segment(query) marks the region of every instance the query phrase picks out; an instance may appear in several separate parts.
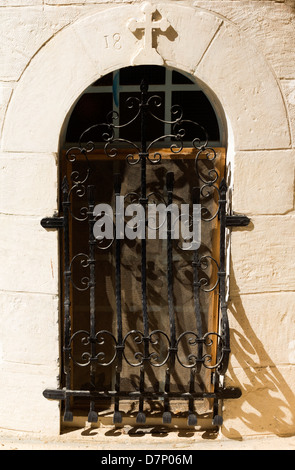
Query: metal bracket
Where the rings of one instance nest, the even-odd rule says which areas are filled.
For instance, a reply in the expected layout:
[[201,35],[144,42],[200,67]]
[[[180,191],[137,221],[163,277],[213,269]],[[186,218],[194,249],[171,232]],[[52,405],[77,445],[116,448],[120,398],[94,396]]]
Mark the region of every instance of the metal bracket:
[[64,218],[62,217],[55,216],[51,217],[43,218],[40,223],[41,223],[41,226],[46,229],[54,229],[63,228],[64,224]]
[[250,222],[250,220],[247,216],[241,215],[226,215],[226,227],[239,227],[248,226]]

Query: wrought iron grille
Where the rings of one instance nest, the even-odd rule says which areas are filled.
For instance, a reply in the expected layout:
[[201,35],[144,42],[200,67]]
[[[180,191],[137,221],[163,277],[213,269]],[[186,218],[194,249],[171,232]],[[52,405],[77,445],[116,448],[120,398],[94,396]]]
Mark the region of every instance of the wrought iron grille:
[[[167,123],[157,116],[156,111],[161,105],[161,97],[148,94],[148,83],[143,80],[140,87],[140,98],[132,97],[127,100],[127,106],[134,112],[134,116],[128,123],[116,124],[119,115],[111,111],[107,116],[106,122],[94,125],[83,133],[77,146],[67,150],[66,159],[71,166],[80,156],[84,161],[84,170],[72,170],[68,179],[65,175],[62,184],[62,215],[41,219],[42,227],[60,229],[62,239],[63,351],[63,386],[59,389],[46,389],[43,394],[46,398],[64,401],[64,421],[74,420],[71,402],[73,397],[86,400],[89,406],[88,422],[96,422],[98,418],[97,406],[100,401],[110,399],[113,404],[113,423],[122,423],[121,400],[132,400],[138,402],[137,423],[146,423],[145,402],[160,401],[163,406],[162,420],[167,424],[172,421],[171,402],[176,399],[187,402],[188,425],[197,425],[196,400],[212,399],[213,425],[222,425],[222,418],[219,411],[219,400],[240,397],[240,390],[233,388],[225,388],[220,379],[227,370],[230,351],[230,340],[226,298],[226,227],[236,225],[247,225],[250,220],[242,216],[229,216],[226,212],[226,200],[227,186],[223,177],[218,185],[219,175],[215,167],[216,151],[210,147],[205,129],[195,122],[184,119],[181,108],[176,106],[172,108],[171,133],[148,142],[148,117]],[[140,177],[139,191],[131,191],[123,195],[141,206],[144,212],[144,233],[147,229],[147,209],[151,199],[157,197],[166,207],[173,203],[174,195],[174,173],[167,170],[162,193],[147,193],[147,165],[158,167],[162,161],[162,153],[154,148],[169,140],[171,154],[178,156],[183,152],[187,125],[195,130],[192,146],[194,153],[194,186],[190,202],[198,204],[211,197],[215,198],[217,210],[211,214],[203,204],[201,211],[202,222],[209,224],[216,219],[219,233],[219,255],[217,260],[210,255],[202,254],[199,248],[188,252],[186,258],[192,269],[191,285],[194,309],[194,324],[179,333],[177,327],[178,315],[174,303],[174,259],[175,241],[172,236],[171,213],[167,212],[166,265],[166,293],[168,324],[167,330],[151,327],[147,287],[147,241],[144,235],[140,241],[140,262],[141,306],[142,328],[126,331],[122,306],[121,269],[122,265],[122,239],[116,236],[116,221],[114,221],[114,237],[105,243],[95,238],[94,227],[96,222],[95,207],[95,192],[99,183],[90,184],[92,167],[91,155],[96,145],[86,137],[92,132],[100,130],[106,157],[115,161],[119,154],[116,148],[124,144],[129,148],[125,159],[128,165],[139,167]],[[97,250],[107,250],[111,247],[113,251],[115,276],[115,329],[97,328],[96,276]],[[89,328],[74,330],[71,315],[71,289],[75,289],[88,296],[89,306],[87,317]],[[206,331],[201,310],[200,295],[217,291],[219,320],[217,329]],[[73,254],[70,248],[74,223],[88,222],[87,250]],[[140,120],[141,142],[132,142],[116,136],[118,130],[134,124],[136,120]],[[138,372],[138,386],[133,389],[122,388],[122,371],[125,365]],[[147,387],[145,379],[148,369],[164,369],[163,387]],[[74,367],[89,368],[89,383],[87,387],[73,387],[73,371]],[[173,388],[171,380],[177,366],[189,371],[189,381],[183,384],[181,390]],[[96,383],[97,370],[112,368],[112,386],[108,389]],[[210,372],[210,385],[207,389],[196,384],[202,369]],[[82,270],[87,269],[88,275],[80,278],[79,283],[74,277],[74,265],[78,261]],[[116,172],[114,182],[114,196],[121,196],[121,174]],[[210,279],[203,274],[209,265],[214,265],[217,273],[215,280]],[[87,204],[80,206],[78,214],[74,212],[73,197],[85,199]],[[85,349],[77,359],[74,344],[79,336]],[[198,169],[202,157],[207,164],[207,173]],[[181,314],[185,316],[185,306]]]

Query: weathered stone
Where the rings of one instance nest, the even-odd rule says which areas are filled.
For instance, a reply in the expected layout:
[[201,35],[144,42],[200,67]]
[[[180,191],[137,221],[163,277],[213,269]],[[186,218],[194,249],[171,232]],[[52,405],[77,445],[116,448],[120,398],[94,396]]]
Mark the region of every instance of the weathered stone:
[[[48,46],[43,48],[22,77],[25,79],[20,81],[14,92],[12,100],[7,112],[5,123],[12,142],[8,147],[17,151],[42,152],[51,152],[52,148],[58,149],[60,131],[67,113],[78,96],[76,86],[77,82],[89,74],[91,69],[92,77],[90,84],[99,74],[86,55],[84,49],[71,31],[69,41],[57,35],[59,40],[54,39],[48,43]],[[21,122],[17,123],[15,117],[10,120],[10,116],[22,115]],[[17,96],[22,97],[21,109],[17,104]],[[75,66],[77,56],[80,56],[79,67]],[[5,148],[5,134],[4,130],[3,137],[3,143]],[[81,92],[87,87],[85,81]],[[51,66],[54,61],[56,66]],[[66,97],[69,92],[70,98]],[[14,133],[17,127],[18,132]],[[43,64],[39,63],[39,58]],[[63,36],[64,32],[59,34]]]
[[225,437],[236,439],[252,435],[270,434],[282,436],[293,435],[295,432],[295,417],[294,413],[295,399],[293,391],[295,386],[295,366],[289,366],[257,367],[253,368],[244,363],[242,368],[234,368],[229,373],[225,385],[238,387],[242,392],[241,398],[234,400],[225,400],[223,413],[224,421],[222,428],[222,433]]
[[2,328],[7,334],[2,337],[1,342],[1,363],[19,363],[43,366],[43,370],[56,369],[58,365],[59,354],[58,341],[58,311],[59,301],[57,296],[49,296],[42,294],[36,294],[0,291],[0,305],[1,311],[6,313],[1,318]]
[[58,435],[60,427],[60,413],[58,401],[50,401],[45,399],[42,394],[47,387],[57,388],[57,382],[56,378],[57,370],[45,372],[43,366],[37,365],[20,364],[11,362],[0,366],[0,371],[2,383],[6,385],[1,389],[2,397],[0,405],[1,425],[2,428],[13,429],[20,431],[30,431],[39,432],[45,435]]
[[195,72],[214,92],[220,100],[231,125],[234,138],[235,149],[240,150],[287,148],[291,146],[291,140],[285,106],[278,84],[264,57],[258,53],[255,45],[245,38],[241,32],[234,26],[228,23],[224,23],[203,57]]
[[248,228],[240,229],[234,229],[231,238],[231,257],[230,290],[231,295],[247,293],[290,291],[295,290],[295,274],[293,261],[295,249],[295,240],[294,236],[295,228],[295,216],[257,216],[251,218],[251,222]]
[[234,158],[234,172],[233,179],[234,183],[233,194],[233,211],[239,213],[248,215],[263,214],[283,214],[293,210],[294,206],[294,198],[293,194],[294,182],[295,150],[277,150],[279,151],[247,152],[238,152]]
[[43,0],[2,0],[1,3],[1,7],[26,7],[30,6],[43,5]]
[[35,7],[27,7],[25,12],[23,8],[1,8],[1,25],[0,62],[0,80],[18,80],[23,71],[37,51],[59,30],[71,23],[71,21],[77,17],[78,13],[77,9],[72,9],[70,13],[63,8],[56,11],[41,8],[37,6]]
[[289,2],[267,1],[256,1],[258,0],[240,2],[229,0],[197,0],[193,5],[218,13],[235,24],[265,57],[279,78],[294,78],[294,70],[293,65],[295,58],[294,44],[295,38],[295,22],[294,13],[295,9],[293,0]]
[[[0,154],[0,209],[1,213],[20,215],[39,215],[40,217],[51,216],[57,211],[57,180],[58,176],[56,159],[56,155],[32,154],[19,154],[15,155],[11,154]],[[47,183],[51,181],[51,186]]]
[[[187,15],[178,15],[178,8],[172,9],[170,5],[169,8],[161,7],[165,19],[166,16],[170,23],[170,33],[158,35],[158,42],[157,49],[168,65],[191,72],[193,72],[201,59],[219,28],[222,23],[222,19],[204,11],[193,11],[187,7]],[[187,46],[194,40],[194,47]],[[166,9],[166,15],[164,13]]]
[[7,107],[8,104],[14,87],[7,83],[1,83],[0,86],[0,141],[1,143],[2,128]]
[[1,289],[11,291],[22,291],[36,293],[58,294],[58,251],[57,234],[56,230],[47,231],[41,226],[39,217],[1,215],[0,218],[2,237],[1,235],[0,258],[6,261],[0,264],[0,269]]
[[293,80],[281,80],[281,85],[284,92],[284,95],[286,100],[286,104],[288,111],[290,122],[291,131],[292,135],[293,147],[295,147],[295,79]]
[[[43,0],[45,5],[74,5],[78,4],[80,5],[99,4],[124,3],[130,3],[130,0],[111,0],[113,1],[107,0]],[[136,3],[140,0],[136,0],[132,3]]]
[[253,368],[268,367],[273,367],[277,365],[295,364],[294,353],[295,327],[295,318],[294,314],[295,306],[295,292],[281,292],[277,293],[252,294],[237,296],[234,295],[230,296],[229,309],[229,320],[231,332],[231,367],[249,367]]

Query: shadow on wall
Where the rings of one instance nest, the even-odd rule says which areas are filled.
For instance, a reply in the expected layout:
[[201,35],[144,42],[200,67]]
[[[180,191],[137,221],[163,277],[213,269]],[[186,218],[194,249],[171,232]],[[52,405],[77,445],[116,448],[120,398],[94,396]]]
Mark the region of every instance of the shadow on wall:
[[[279,436],[286,436],[295,435],[295,396],[293,390],[266,351],[261,341],[254,331],[248,318],[241,299],[235,279],[233,268],[231,266],[231,285],[235,292],[235,297],[229,302],[229,315],[235,318],[241,329],[231,329],[231,346],[232,354],[240,366],[233,367],[230,363],[226,379],[226,385],[240,388],[242,395],[240,399],[230,400],[225,404],[225,421],[222,429],[223,435],[232,439],[242,439],[242,435],[265,434],[273,434]],[[286,374],[290,373],[293,366],[285,366]],[[274,325],[272,334],[276,335],[278,325]],[[271,312],[265,312],[269,317],[271,322]],[[281,345],[282,348],[287,347],[286,343]]]

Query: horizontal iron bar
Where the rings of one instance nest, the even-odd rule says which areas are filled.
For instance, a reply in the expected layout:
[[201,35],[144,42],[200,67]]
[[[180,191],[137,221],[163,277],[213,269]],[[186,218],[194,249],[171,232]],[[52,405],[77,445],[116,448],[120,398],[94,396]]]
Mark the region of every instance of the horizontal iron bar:
[[[230,216],[226,216],[226,225],[227,227],[236,226],[245,226],[249,225],[250,221],[250,220],[247,216],[237,215],[232,215]],[[41,224],[43,228],[47,229],[52,228],[56,229],[58,228],[62,228],[64,223],[64,219],[65,218],[56,216],[57,217],[50,217],[44,218],[41,220]]]
[[51,217],[43,218],[40,223],[43,228],[47,229],[54,228],[52,229],[62,228],[64,224],[64,219],[65,218],[56,216],[57,217]]
[[192,392],[194,393],[186,392],[185,393],[179,392],[144,392],[136,391],[132,392],[114,391],[97,391],[77,390],[55,389],[48,389],[44,390],[43,395],[45,398],[55,400],[64,400],[68,397],[72,396],[73,397],[88,398],[92,400],[99,399],[117,397],[121,399],[134,399],[139,398],[156,399],[160,398],[183,399],[211,399],[209,398],[218,399],[233,399],[240,398],[242,393],[239,388],[232,387],[220,389],[215,392]]
[[250,220],[247,216],[239,215],[230,215],[232,216],[227,215],[226,218],[226,226],[229,227],[248,226],[250,222]]

